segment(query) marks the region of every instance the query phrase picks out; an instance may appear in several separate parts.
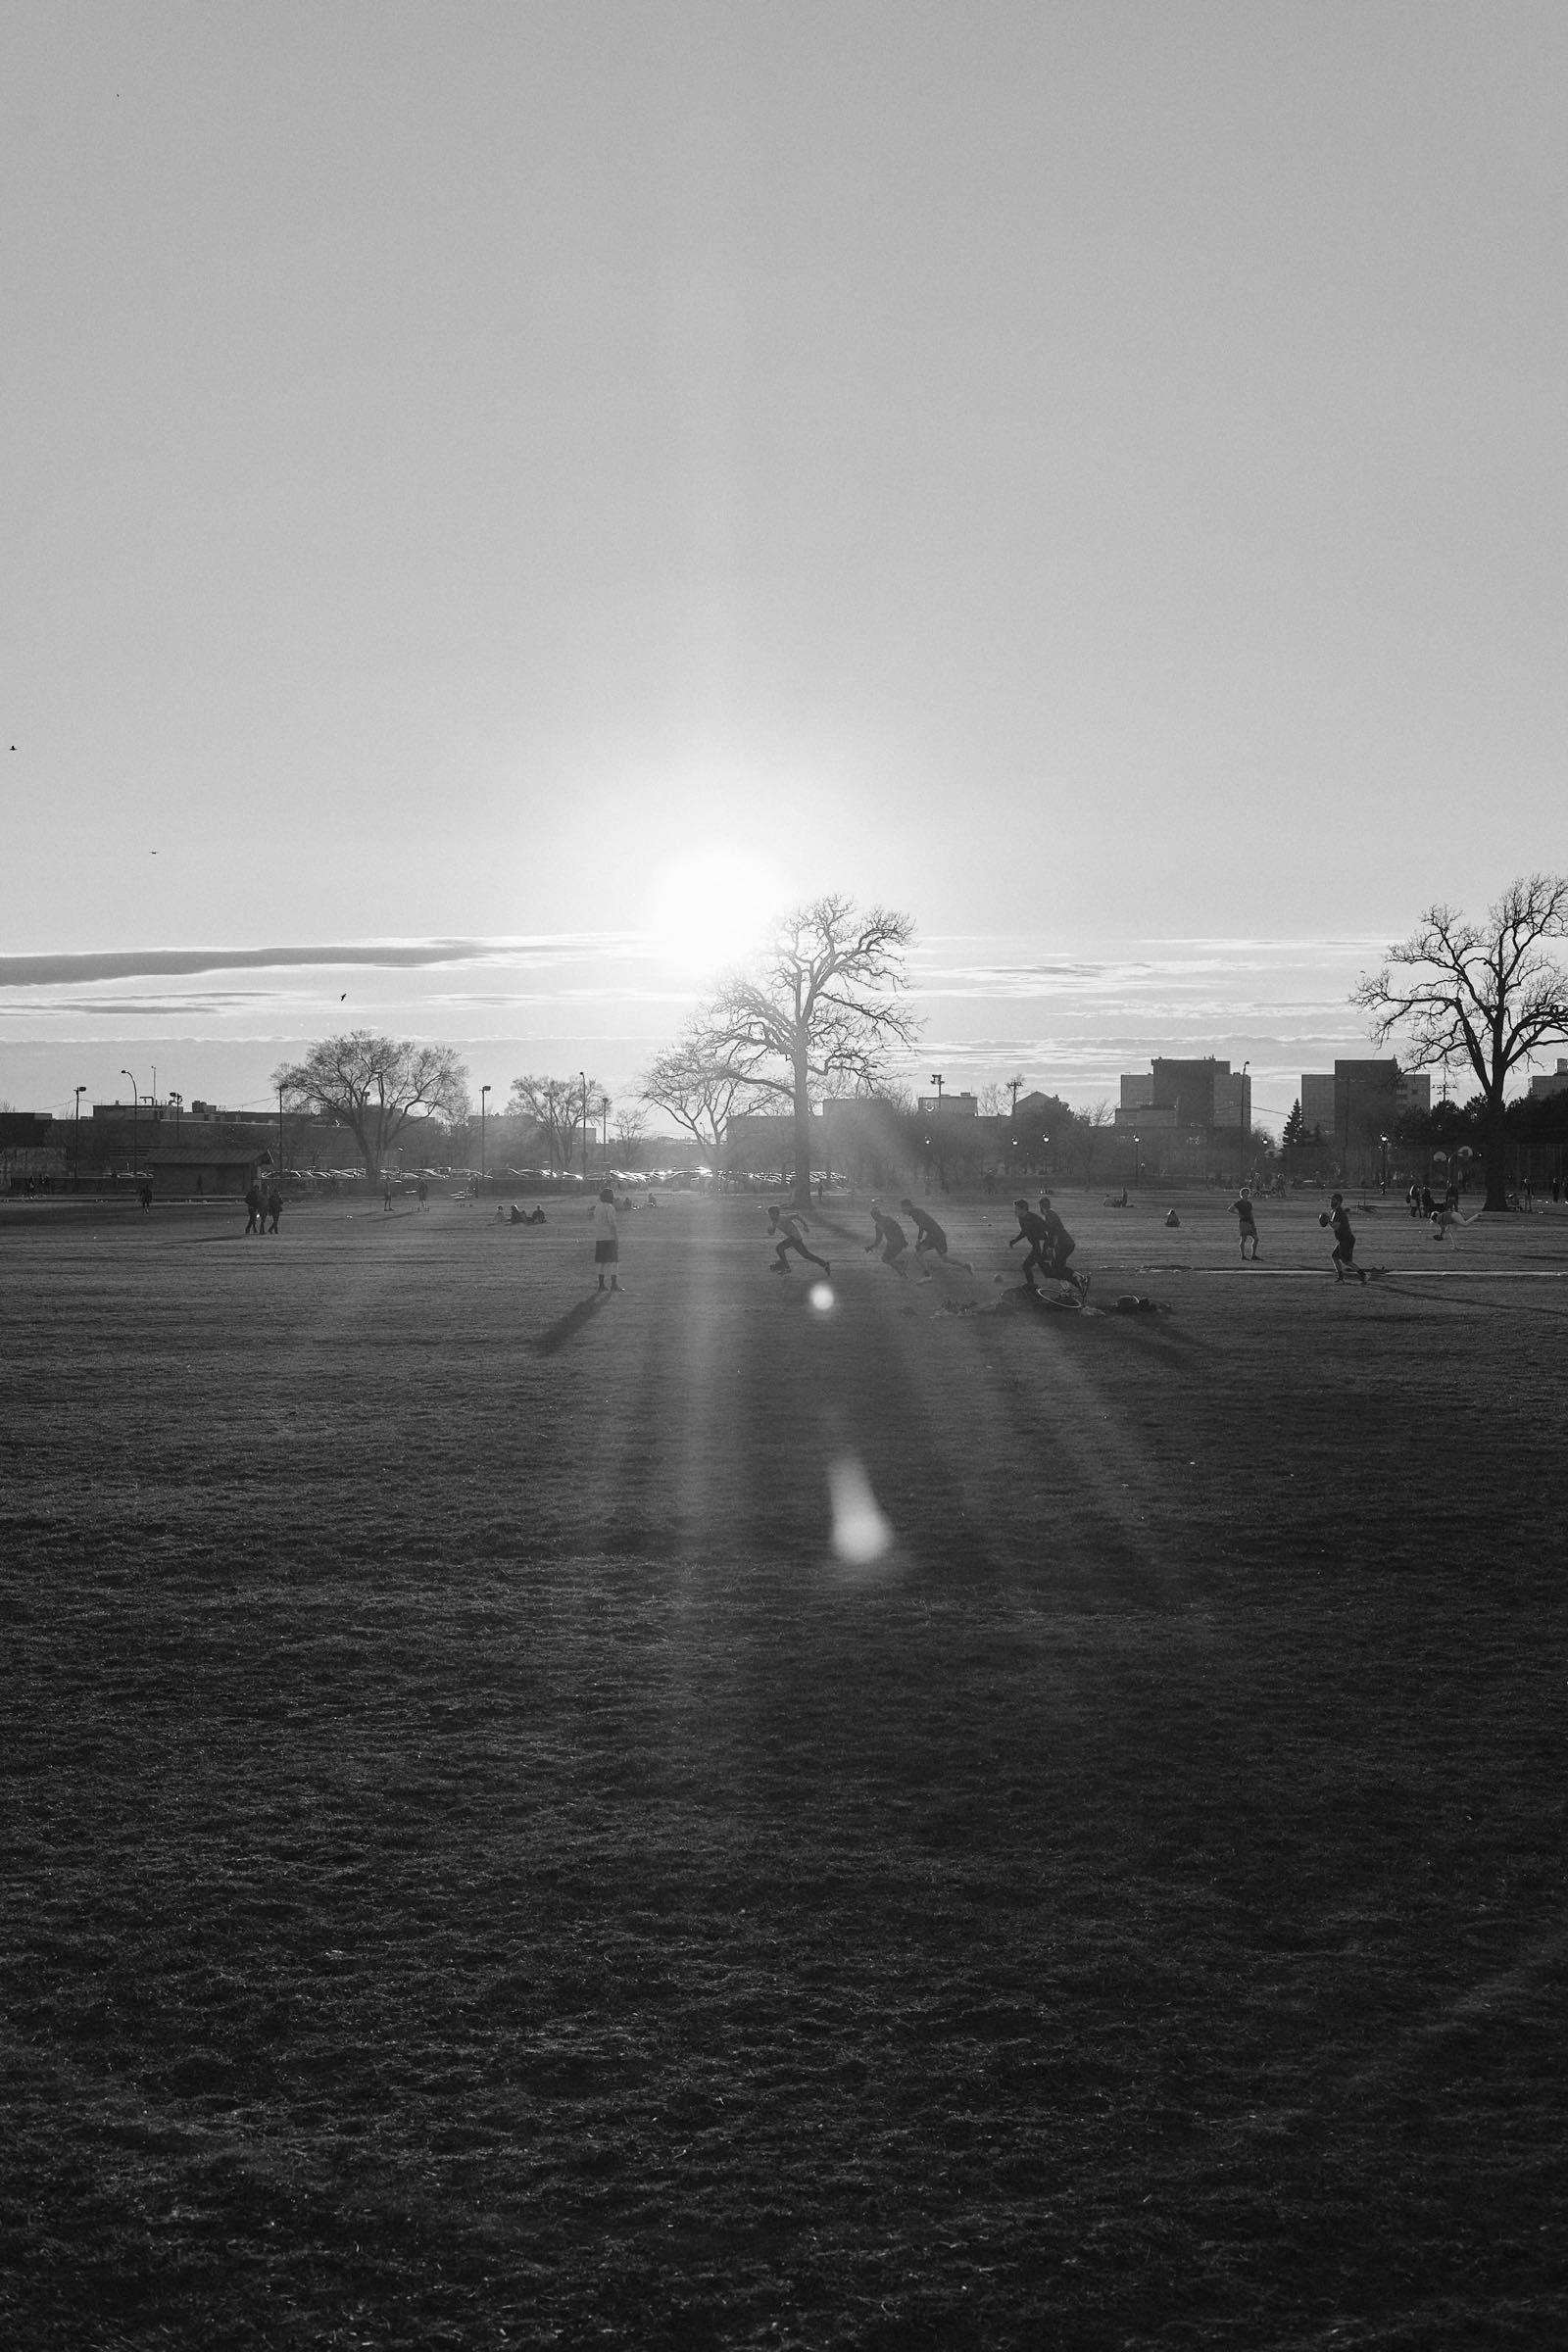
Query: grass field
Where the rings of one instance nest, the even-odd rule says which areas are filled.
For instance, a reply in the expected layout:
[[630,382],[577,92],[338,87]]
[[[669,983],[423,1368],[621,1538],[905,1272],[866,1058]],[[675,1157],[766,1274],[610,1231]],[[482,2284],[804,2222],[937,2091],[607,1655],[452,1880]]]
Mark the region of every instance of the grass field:
[[[1568,1216],[1484,1220],[1442,1249],[1392,1205],[1357,1220],[1382,1282],[1337,1289],[1310,1210],[1265,1205],[1253,1269],[1217,1195],[1115,1212],[1064,1200],[1098,1300],[1150,1292],[1168,1317],[1003,1312],[1004,1211],[953,1204],[949,1230],[982,1271],[982,1312],[951,1317],[861,1252],[865,1217],[832,1210],[812,1231],[835,1266],[831,1310],[768,1274],[761,1209],[680,1198],[623,1218],[625,1296],[599,1299],[580,1215],[514,1230],[465,1206],[288,1209],[279,1238],[245,1241],[228,1210],[0,1209],[5,1820],[0,2340],[18,2347],[1541,2347],[1568,2341],[1568,1917],[1563,1898]],[[860,1568],[834,1553],[828,1476],[860,1466],[896,1540]]]

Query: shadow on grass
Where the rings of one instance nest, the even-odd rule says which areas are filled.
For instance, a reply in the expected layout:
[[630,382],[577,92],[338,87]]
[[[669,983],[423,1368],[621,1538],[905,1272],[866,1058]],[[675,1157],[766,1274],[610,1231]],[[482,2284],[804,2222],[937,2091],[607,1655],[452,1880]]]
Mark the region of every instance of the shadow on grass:
[[597,1291],[579,1301],[537,1336],[533,1343],[534,1352],[548,1357],[559,1351],[602,1308],[609,1294]]

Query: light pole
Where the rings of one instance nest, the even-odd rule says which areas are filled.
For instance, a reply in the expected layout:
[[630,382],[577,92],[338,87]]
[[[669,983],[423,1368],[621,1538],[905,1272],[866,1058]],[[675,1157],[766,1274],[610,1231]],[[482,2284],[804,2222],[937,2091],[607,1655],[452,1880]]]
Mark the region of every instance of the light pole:
[[278,1186],[281,1191],[285,1157],[284,1141],[284,1087],[280,1084],[278,1088],[279,1113]]
[[482,1196],[485,1178],[485,1142],[486,1099],[492,1088],[488,1083],[481,1086],[481,1141],[480,1191]]
[[1244,1060],[1241,1076],[1239,1112],[1240,1144],[1239,1190],[1246,1188],[1248,1131],[1247,1103],[1248,1098],[1247,1078],[1250,1061]]
[[138,1138],[137,1084],[132,1073],[122,1065],[121,1074],[131,1078],[132,1088],[133,1132],[132,1154],[133,1165],[132,1170],[133,1185],[137,1178],[139,1158]]
[[176,1141],[179,1135],[183,1102],[182,1094],[174,1090],[171,1090],[170,1100],[175,1107],[176,1113]]
[[943,1101],[944,1075],[940,1073],[931,1073],[931,1083],[936,1087],[938,1102],[938,1115],[941,1116]]
[[1011,1118],[1015,1123],[1016,1117],[1016,1107],[1018,1094],[1024,1082],[1023,1077],[1020,1073],[1006,1083],[1011,1096]]
[[1388,1162],[1389,1137],[1385,1133],[1379,1137],[1382,1156],[1381,1191],[1386,1197],[1389,1187],[1389,1166]]
[[73,1191],[79,1189],[79,1107],[81,1095],[87,1089],[82,1085],[74,1088],[74,1134],[73,1174]]
[[582,1082],[582,1179],[586,1188],[588,1167],[588,1130],[589,1120],[588,1098],[588,1083],[585,1070],[580,1070],[579,1074]]
[[1134,1176],[1135,1188],[1141,1188],[1141,1139],[1135,1132],[1133,1139],[1135,1153],[1135,1165]]

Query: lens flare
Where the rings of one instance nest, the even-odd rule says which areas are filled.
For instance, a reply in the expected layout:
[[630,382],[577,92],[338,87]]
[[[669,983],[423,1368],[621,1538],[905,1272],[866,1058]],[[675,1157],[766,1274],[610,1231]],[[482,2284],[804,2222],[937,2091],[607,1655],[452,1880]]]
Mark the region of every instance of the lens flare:
[[808,1295],[810,1306],[819,1314],[828,1314],[835,1305],[835,1295],[829,1283],[819,1281],[812,1285]]
[[879,1507],[864,1469],[857,1457],[846,1453],[829,1462],[828,1479],[832,1517],[832,1545],[837,1558],[850,1567],[867,1567],[881,1558],[894,1543],[894,1529]]

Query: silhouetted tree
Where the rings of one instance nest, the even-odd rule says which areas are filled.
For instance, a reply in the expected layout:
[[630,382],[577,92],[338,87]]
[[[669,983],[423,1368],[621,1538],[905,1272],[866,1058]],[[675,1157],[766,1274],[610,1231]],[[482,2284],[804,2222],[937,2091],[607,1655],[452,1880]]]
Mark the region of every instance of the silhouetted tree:
[[544,1141],[551,1171],[569,1169],[575,1141],[585,1117],[594,1119],[607,1100],[597,1082],[590,1079],[585,1082],[581,1075],[565,1078],[545,1075],[523,1074],[511,1083],[508,1111],[532,1119]]
[[753,966],[730,975],[693,1027],[703,1059],[765,1096],[790,1102],[794,1121],[794,1193],[797,1205],[808,1206],[810,1195],[810,1094],[876,1086],[895,1048],[911,1046],[919,1025],[900,1000],[906,987],[904,958],[914,934],[911,917],[877,906],[863,911],[846,897],[830,894],[795,910],[778,923],[770,945]]
[[353,1134],[368,1179],[374,1183],[408,1122],[416,1112],[458,1119],[466,1113],[467,1068],[452,1049],[357,1031],[318,1042],[299,1063],[280,1065],[272,1074],[272,1085],[294,1108],[336,1120]]
[[1363,978],[1349,1000],[1368,1014],[1372,1037],[1382,1045],[1398,1028],[1407,1039],[1412,1067],[1467,1065],[1480,1083],[1487,1208],[1506,1207],[1506,1086],[1511,1073],[1548,1041],[1568,1036],[1568,973],[1549,951],[1549,943],[1568,938],[1568,876],[1536,874],[1512,882],[1478,924],[1445,905],[1430,908],[1409,938],[1392,947],[1383,969]]
[[664,1110],[692,1135],[700,1150],[711,1155],[715,1169],[723,1160],[730,1122],[756,1106],[759,1098],[751,1081],[727,1061],[716,1057],[711,1040],[698,1024],[692,1024],[675,1046],[657,1059],[643,1075],[639,1090],[643,1101]]

